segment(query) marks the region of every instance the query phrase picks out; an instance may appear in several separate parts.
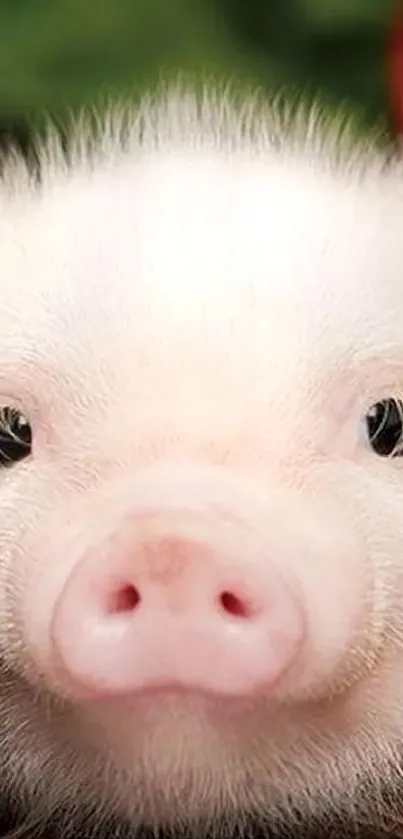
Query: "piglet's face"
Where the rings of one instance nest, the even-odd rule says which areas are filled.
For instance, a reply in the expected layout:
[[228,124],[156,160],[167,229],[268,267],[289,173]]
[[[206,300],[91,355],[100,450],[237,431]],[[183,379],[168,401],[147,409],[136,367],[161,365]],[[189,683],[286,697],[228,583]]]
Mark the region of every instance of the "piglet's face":
[[[213,818],[218,809],[260,812],[269,801],[273,813],[299,806],[310,795],[322,807],[340,799],[352,806],[373,767],[391,776],[400,744],[403,520],[400,401],[403,394],[403,303],[397,178],[374,163],[337,166],[313,147],[262,148],[245,142],[232,149],[197,123],[160,147],[144,144],[62,172],[52,170],[37,193],[23,186],[6,199],[1,221],[0,391],[4,414],[0,479],[0,644],[3,672],[4,778],[41,802],[43,778],[63,805],[106,803],[126,818],[150,821]],[[17,750],[12,748],[12,731],[25,724]]]

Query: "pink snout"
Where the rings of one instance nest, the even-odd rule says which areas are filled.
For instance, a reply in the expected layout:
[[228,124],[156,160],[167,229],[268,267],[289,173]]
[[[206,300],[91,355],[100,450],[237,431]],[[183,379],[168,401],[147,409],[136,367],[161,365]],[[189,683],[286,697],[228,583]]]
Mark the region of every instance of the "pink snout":
[[60,671],[71,687],[96,697],[133,693],[160,687],[181,687],[221,695],[245,696],[259,689],[273,687],[295,659],[304,637],[304,622],[301,606],[266,554],[261,556],[243,528],[186,516],[171,515],[133,516],[100,547],[89,550],[76,565],[57,602],[52,625],[53,644]]

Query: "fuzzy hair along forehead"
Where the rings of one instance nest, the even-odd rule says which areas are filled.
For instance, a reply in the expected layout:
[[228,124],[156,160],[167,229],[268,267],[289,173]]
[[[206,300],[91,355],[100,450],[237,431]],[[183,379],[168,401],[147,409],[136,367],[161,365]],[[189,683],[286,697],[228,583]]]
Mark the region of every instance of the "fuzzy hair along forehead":
[[[397,255],[396,219],[400,203],[401,162],[387,158],[374,137],[360,137],[351,118],[341,111],[333,114],[315,102],[289,102],[280,96],[270,101],[256,94],[247,98],[228,87],[206,87],[197,94],[181,82],[144,97],[137,106],[113,104],[100,113],[85,111],[72,121],[66,144],[51,126],[35,147],[39,170],[14,152],[3,161],[3,189],[0,195],[0,230],[3,246],[3,265],[10,264],[11,287],[4,276],[10,313],[18,309],[18,318],[10,317],[10,327],[31,331],[32,310],[38,312],[35,340],[44,309],[60,311],[61,301],[70,298],[78,329],[82,324],[77,316],[83,294],[93,309],[102,307],[102,296],[93,292],[113,274],[116,285],[115,317],[122,319],[126,299],[134,290],[133,276],[144,275],[148,294],[156,296],[190,324],[200,311],[214,300],[221,314],[225,305],[227,320],[238,320],[245,293],[257,312],[259,297],[274,293],[276,304],[301,318],[310,294],[323,301],[309,311],[309,330],[316,315],[319,329],[330,312],[340,339],[349,339],[347,326],[340,329],[348,311],[351,327],[360,321],[362,348],[369,315],[374,305],[374,277],[382,259],[385,275],[395,270]],[[382,353],[393,342],[388,299],[386,324],[381,317],[365,353]],[[240,308],[232,310],[228,294],[229,282]],[[378,282],[375,296],[392,294]],[[114,303],[108,299],[108,322],[112,322]],[[177,319],[171,317],[171,329],[177,329]],[[25,302],[24,311],[19,302],[23,293]]]
[[[196,91],[184,80],[174,84],[159,86],[154,92],[143,95],[137,104],[113,101],[96,108],[84,108],[69,121],[63,133],[66,142],[62,141],[60,130],[50,120],[45,133],[36,141],[36,154],[40,164],[41,182],[51,184],[76,171],[89,171],[102,162],[118,162],[141,151],[162,152],[180,148],[221,151],[227,154],[248,153],[256,157],[276,154],[287,158],[302,157],[321,167],[360,179],[367,173],[372,176],[385,170],[385,155],[379,151],[379,133],[371,137],[362,134],[351,112],[341,107],[333,110],[316,100],[296,96],[289,98],[284,94],[266,96],[262,93],[240,91],[235,86],[207,83]],[[17,189],[31,182],[30,169],[17,151],[3,159],[4,181]]]
[[[244,181],[251,186],[245,197],[253,202],[251,223],[268,226],[279,209],[281,221],[288,210],[303,214],[303,202],[309,202],[311,192],[317,214],[310,222],[320,224],[320,200],[330,208],[329,189],[333,190],[333,198],[346,205],[349,198],[362,214],[365,223],[365,205],[377,194],[375,213],[394,210],[401,193],[396,189],[402,162],[390,159],[380,148],[379,137],[360,136],[351,116],[341,110],[332,113],[318,103],[278,96],[269,101],[259,94],[247,96],[231,88],[207,86],[197,93],[181,82],[144,96],[137,105],[113,103],[99,111],[84,110],[69,123],[65,140],[51,123],[34,145],[37,167],[14,150],[3,158],[0,203],[4,209],[0,222],[4,239],[16,239],[13,224],[18,220],[23,234],[26,226],[32,226],[32,210],[39,206],[50,212],[59,205],[76,210],[93,196],[94,207],[102,193],[112,201],[119,193],[143,214],[147,212],[147,188],[151,186],[151,197],[155,198],[157,188],[172,187],[168,200],[178,196],[178,207],[183,193],[189,201],[191,186],[195,186],[193,206],[208,195],[212,202],[225,190],[230,198],[242,201]],[[228,185],[232,181],[241,185],[241,191],[230,195]],[[191,174],[189,189],[176,189]],[[58,230],[54,224],[51,231],[57,242]],[[117,218],[111,228],[112,236],[118,228]],[[123,227],[126,222],[122,214],[118,218]],[[260,212],[260,218],[253,218],[253,212]],[[39,224],[45,220],[39,212]]]

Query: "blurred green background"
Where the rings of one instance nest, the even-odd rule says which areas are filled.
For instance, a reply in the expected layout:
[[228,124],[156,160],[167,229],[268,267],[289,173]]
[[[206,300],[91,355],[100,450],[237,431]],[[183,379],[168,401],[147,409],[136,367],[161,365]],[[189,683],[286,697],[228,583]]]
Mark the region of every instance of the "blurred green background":
[[178,70],[193,74],[232,78],[241,83],[258,84],[269,92],[280,86],[318,92],[333,103],[345,102],[371,124],[386,115],[384,67],[385,36],[394,0],[0,0],[0,138],[15,134],[23,139],[31,123],[41,121],[46,111],[61,119],[66,109],[75,109],[84,104],[115,93],[136,98],[143,88]]

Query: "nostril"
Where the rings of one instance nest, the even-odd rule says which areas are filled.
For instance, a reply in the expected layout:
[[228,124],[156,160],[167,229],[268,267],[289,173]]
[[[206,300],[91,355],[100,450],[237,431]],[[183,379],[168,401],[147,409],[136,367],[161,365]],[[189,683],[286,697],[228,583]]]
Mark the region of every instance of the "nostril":
[[248,618],[252,616],[254,612],[251,602],[250,604],[247,600],[239,597],[231,591],[223,591],[219,597],[219,602],[222,610],[230,616],[238,618]]
[[141,601],[141,597],[137,588],[130,584],[122,586],[118,589],[110,596],[108,604],[108,612],[111,614],[120,614],[133,611],[137,608]]

